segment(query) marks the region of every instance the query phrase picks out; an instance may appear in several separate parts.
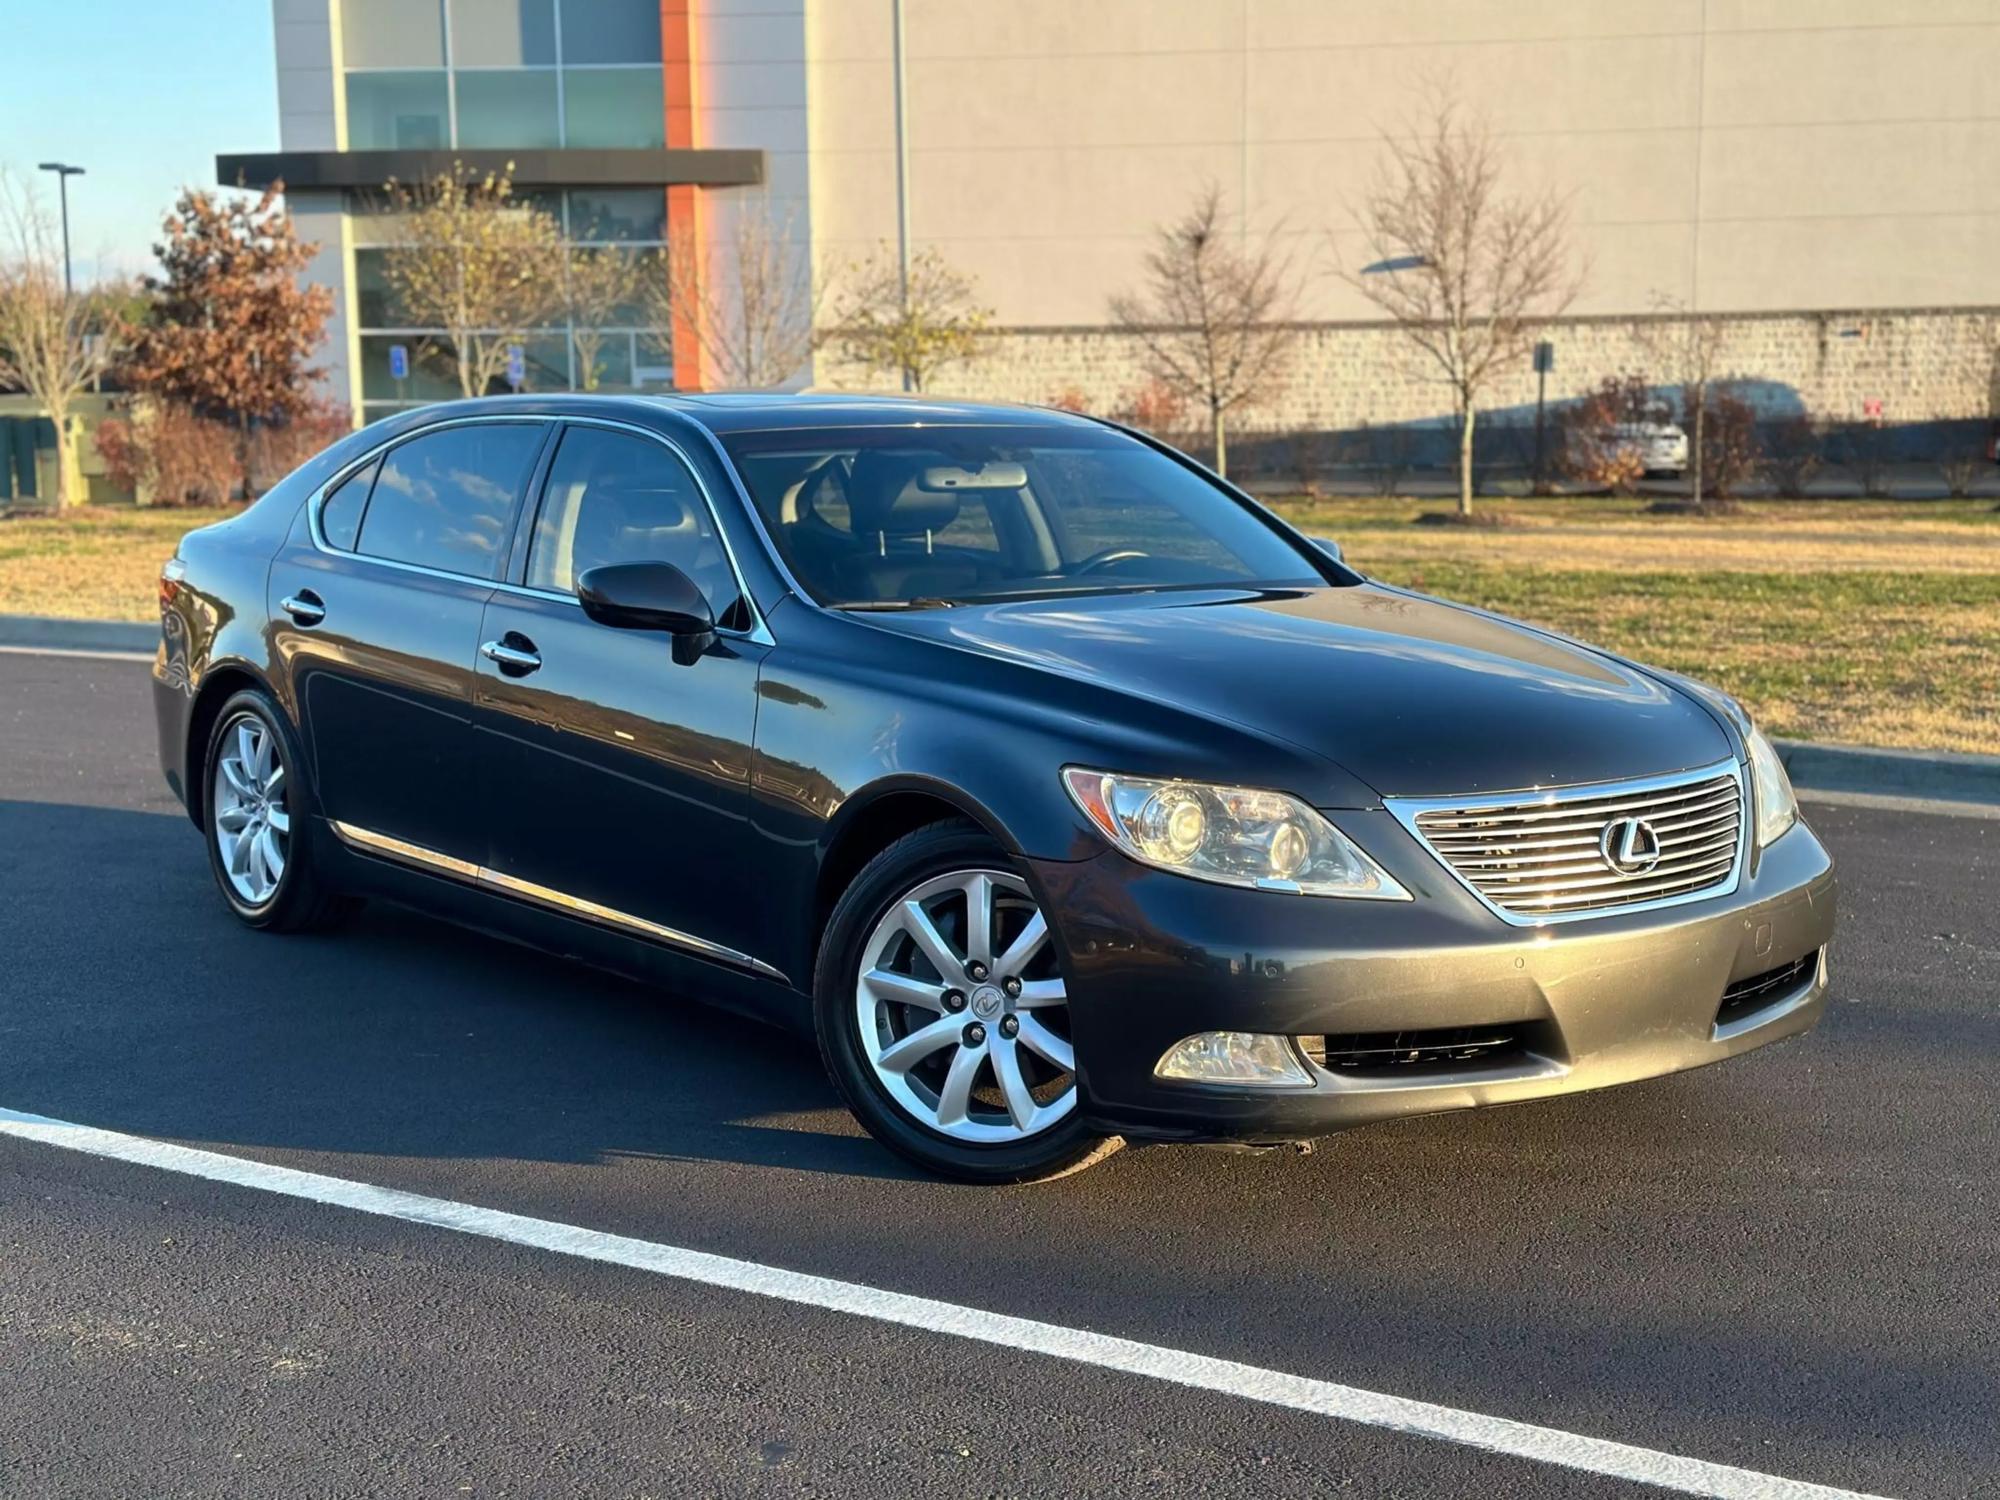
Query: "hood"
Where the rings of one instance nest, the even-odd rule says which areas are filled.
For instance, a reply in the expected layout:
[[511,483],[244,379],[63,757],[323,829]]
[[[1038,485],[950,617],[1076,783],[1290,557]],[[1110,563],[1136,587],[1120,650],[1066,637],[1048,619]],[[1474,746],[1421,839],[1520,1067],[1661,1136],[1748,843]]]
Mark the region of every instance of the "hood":
[[1476,611],[1374,585],[1303,590],[1165,592],[1026,601],[870,615],[875,624],[1141,696],[1225,723],[1241,724],[1321,754],[1384,796],[1473,794],[1664,774],[1716,762],[1734,753],[1725,730],[1700,704],[1613,658]]

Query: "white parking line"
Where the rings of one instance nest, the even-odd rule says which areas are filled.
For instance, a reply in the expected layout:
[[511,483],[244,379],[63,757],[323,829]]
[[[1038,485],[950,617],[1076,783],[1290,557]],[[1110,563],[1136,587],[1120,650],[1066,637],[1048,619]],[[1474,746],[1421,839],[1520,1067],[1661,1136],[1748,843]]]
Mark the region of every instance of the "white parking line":
[[652,1242],[273,1165],[0,1108],[0,1134],[97,1156],[723,1288],[1100,1367],[1181,1385],[1695,1495],[1746,1500],[1871,1500],[1857,1493],[1168,1348]]
[[43,656],[146,663],[154,660],[154,653],[99,649],[65,648],[5,644],[0,644],[0,654]]

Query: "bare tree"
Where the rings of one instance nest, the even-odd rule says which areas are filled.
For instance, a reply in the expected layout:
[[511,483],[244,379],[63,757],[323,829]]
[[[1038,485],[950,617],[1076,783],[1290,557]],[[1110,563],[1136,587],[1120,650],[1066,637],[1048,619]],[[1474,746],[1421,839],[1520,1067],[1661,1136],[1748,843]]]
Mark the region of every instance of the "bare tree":
[[572,248],[565,259],[563,297],[576,354],[577,379],[582,391],[597,391],[604,373],[603,348],[610,326],[631,317],[648,278],[644,259],[621,248]]
[[1139,342],[1149,373],[1206,413],[1217,473],[1226,473],[1226,423],[1232,414],[1263,399],[1282,370],[1296,335],[1296,306],[1287,263],[1267,236],[1253,246],[1235,241],[1227,231],[1221,191],[1212,183],[1203,188],[1184,217],[1159,229],[1146,261],[1147,279],[1143,292],[1113,297],[1110,308],[1116,325]]
[[794,231],[791,218],[763,204],[737,208],[727,232],[715,239],[700,239],[685,225],[671,232],[668,252],[643,289],[652,321],[695,343],[706,386],[747,389],[776,387],[804,370],[814,347],[816,321],[825,291]]
[[935,247],[919,250],[911,259],[906,288],[897,255],[885,246],[847,273],[828,336],[849,362],[901,375],[908,389],[921,392],[940,369],[977,357],[982,335],[993,317],[992,311],[978,302],[974,280],[949,264]]
[[56,504],[59,509],[76,502],[74,442],[69,419],[74,402],[113,362],[119,351],[123,324],[114,298],[94,291],[71,292],[67,287],[61,239],[40,202],[0,171],[0,385],[17,386],[46,410],[54,425],[56,446]]
[[1706,444],[1711,385],[1719,373],[1727,326],[1719,318],[1696,312],[1684,302],[1661,293],[1653,298],[1654,320],[1636,325],[1637,340],[1647,351],[1655,367],[1654,374],[1672,381],[1679,389],[1689,440],[1689,468],[1692,506],[1703,505],[1705,482],[1708,474]]
[[387,183],[388,209],[398,215],[397,236],[384,253],[383,274],[404,315],[414,324],[444,329],[464,396],[482,395],[507,370],[508,348],[562,312],[565,282],[560,227],[544,208],[516,197],[506,173],[476,173],[455,162],[452,170],[417,184]]
[[1436,90],[1425,121],[1405,134],[1385,138],[1386,163],[1359,214],[1369,262],[1359,270],[1342,270],[1343,279],[1393,320],[1437,378],[1450,388],[1459,425],[1459,511],[1471,514],[1475,418],[1481,395],[1507,366],[1528,358],[1545,325],[1568,308],[1580,287],[1581,273],[1570,252],[1567,202],[1557,194],[1516,195],[1507,191],[1502,154],[1487,123],[1464,115]]

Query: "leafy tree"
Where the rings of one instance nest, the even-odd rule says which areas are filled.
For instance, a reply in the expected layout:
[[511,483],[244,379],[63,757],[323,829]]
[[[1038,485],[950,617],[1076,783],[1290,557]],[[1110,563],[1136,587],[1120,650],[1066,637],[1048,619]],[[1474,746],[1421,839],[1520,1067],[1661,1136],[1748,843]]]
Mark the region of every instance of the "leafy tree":
[[476,173],[455,162],[451,171],[417,184],[387,183],[387,208],[398,216],[397,237],[384,253],[384,276],[403,313],[413,324],[443,329],[447,348],[430,347],[433,353],[452,360],[464,396],[482,395],[500,380],[508,365],[508,348],[563,312],[565,278],[560,228],[551,214],[531,201],[515,197],[507,172]]
[[[1654,298],[1655,320],[1637,325],[1638,336],[1663,375],[1679,386],[1683,423],[1690,439],[1689,460],[1692,506],[1701,508],[1715,467],[1707,452],[1708,424],[1713,406],[1709,390],[1719,373],[1728,330],[1720,318],[1699,313],[1679,300],[1661,294]],[[1723,458],[1721,472],[1732,473],[1733,456]],[[1731,444],[1741,444],[1741,433],[1731,433]]]
[[1233,242],[1226,229],[1220,190],[1210,183],[1180,220],[1157,231],[1155,246],[1146,258],[1147,284],[1142,294],[1113,297],[1111,308],[1115,322],[1141,345],[1150,375],[1206,414],[1217,473],[1226,473],[1226,423],[1231,414],[1262,399],[1281,371],[1296,336],[1295,307],[1288,267],[1268,237],[1254,247]]
[[254,203],[238,196],[222,201],[201,190],[185,190],[163,222],[164,241],[153,248],[161,270],[143,281],[149,299],[143,322],[135,331],[124,374],[135,387],[166,402],[183,404],[201,417],[230,424],[238,434],[238,467],[248,479],[252,432],[261,425],[281,425],[314,409],[317,371],[307,363],[322,342],[333,301],[330,289],[298,280],[318,248],[299,240],[281,198],[283,184],[273,184]]
[[1507,192],[1500,150],[1487,124],[1462,116],[1442,89],[1435,89],[1427,118],[1409,133],[1385,139],[1386,164],[1359,211],[1369,265],[1341,273],[1349,285],[1387,314],[1452,396],[1460,437],[1460,514],[1472,514],[1474,427],[1479,400],[1499,373],[1528,359],[1545,326],[1572,302],[1582,281],[1569,250],[1567,204],[1557,194],[1523,195]]
[[609,326],[631,316],[629,310],[641,295],[647,274],[640,258],[620,248],[572,248],[567,254],[564,271],[564,302],[576,351],[578,383],[583,391],[596,391],[604,375],[602,351]]
[[67,288],[61,239],[42,205],[0,171],[0,385],[22,389],[49,413],[56,432],[57,508],[78,502],[71,410],[77,398],[114,362],[124,336],[115,293],[91,290],[72,292]]
[[900,374],[906,389],[921,392],[941,369],[976,357],[993,312],[978,303],[973,280],[950,265],[936,248],[924,248],[912,256],[906,286],[897,255],[885,246],[851,270],[846,291],[837,303],[831,337],[846,360],[866,367]]

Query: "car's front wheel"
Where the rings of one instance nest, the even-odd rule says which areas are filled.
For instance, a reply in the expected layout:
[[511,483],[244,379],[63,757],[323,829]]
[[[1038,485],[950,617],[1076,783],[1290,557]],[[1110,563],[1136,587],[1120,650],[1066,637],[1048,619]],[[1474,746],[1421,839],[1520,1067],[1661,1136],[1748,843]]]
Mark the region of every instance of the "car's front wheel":
[[864,868],[833,909],[814,981],[818,1034],[828,1068],[851,1108],[878,1140],[932,1172],[981,1183],[1020,1182],[1064,1175],[1110,1155],[1123,1142],[1091,1132],[1081,1120],[1067,990],[1047,921],[1025,881],[995,841],[970,824],[948,823],[921,829],[892,844]]

